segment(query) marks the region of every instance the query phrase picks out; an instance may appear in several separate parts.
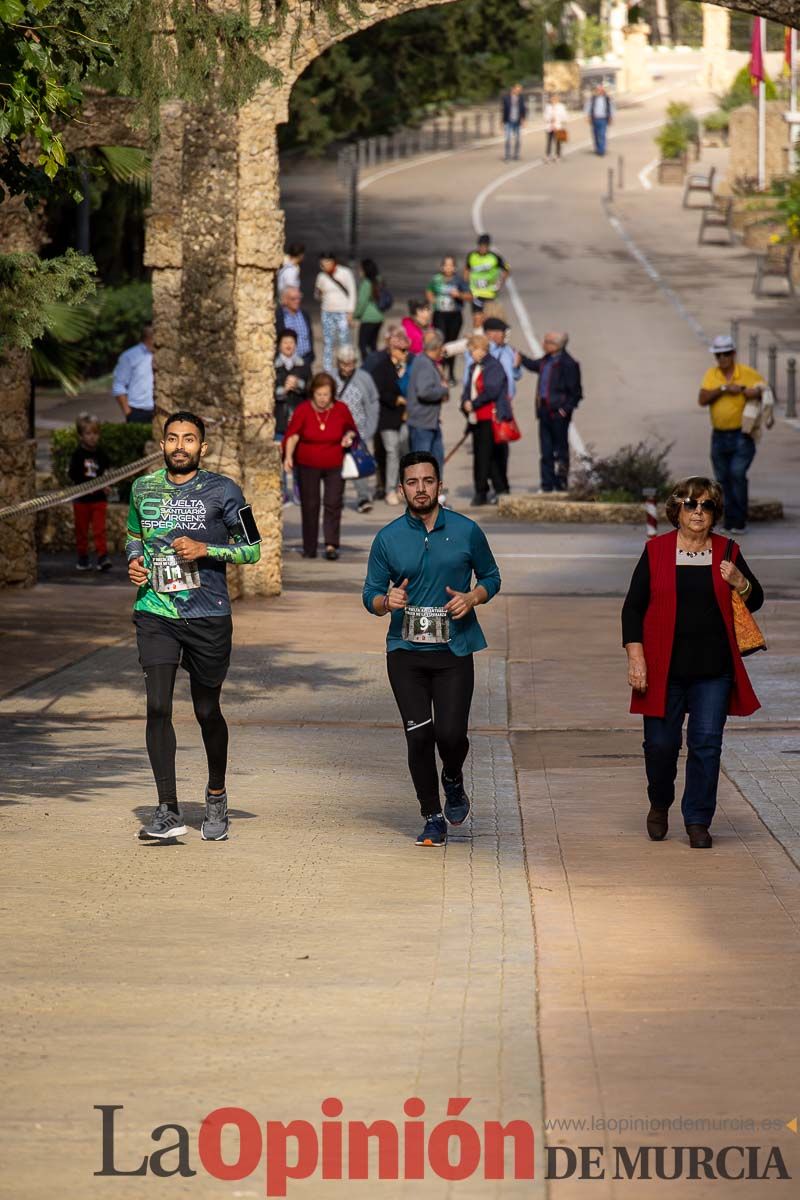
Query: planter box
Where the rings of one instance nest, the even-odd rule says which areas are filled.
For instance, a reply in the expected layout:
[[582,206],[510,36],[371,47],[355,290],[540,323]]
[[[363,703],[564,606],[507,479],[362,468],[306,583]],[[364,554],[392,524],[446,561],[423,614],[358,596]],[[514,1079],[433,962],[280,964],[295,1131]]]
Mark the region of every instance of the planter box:
[[[566,494],[555,497],[524,494],[500,496],[497,513],[503,518],[534,522],[575,523],[591,523],[645,525],[644,504],[581,501],[573,500]],[[751,500],[749,506],[749,520],[756,522],[779,520],[783,518],[783,507],[781,501],[771,500]],[[667,521],[664,506],[659,504],[659,527],[662,532],[670,527]]]
[[686,160],[682,158],[680,159],[669,159],[659,161],[658,168],[658,183],[670,186],[683,186],[685,181],[686,169]]
[[760,253],[765,252],[770,242],[771,237],[775,235],[781,236],[785,231],[783,224],[775,223],[771,221],[763,223],[754,221],[745,225],[743,232],[743,243],[747,248]]

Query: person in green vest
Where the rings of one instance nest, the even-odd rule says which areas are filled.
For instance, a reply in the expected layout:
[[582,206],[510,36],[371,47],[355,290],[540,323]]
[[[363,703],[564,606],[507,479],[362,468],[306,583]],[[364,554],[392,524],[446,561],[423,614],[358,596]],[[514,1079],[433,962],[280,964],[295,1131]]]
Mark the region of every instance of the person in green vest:
[[472,298],[472,313],[482,312],[486,304],[494,300],[511,272],[507,263],[497,252],[491,249],[491,236],[485,232],[478,239],[477,249],[470,252],[466,259],[465,278],[468,284]]

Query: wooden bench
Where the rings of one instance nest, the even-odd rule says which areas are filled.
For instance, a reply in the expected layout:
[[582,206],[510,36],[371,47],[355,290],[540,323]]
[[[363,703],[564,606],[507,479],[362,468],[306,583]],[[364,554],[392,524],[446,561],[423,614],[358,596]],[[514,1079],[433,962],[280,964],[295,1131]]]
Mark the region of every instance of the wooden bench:
[[[706,230],[725,230],[728,240],[728,244],[734,244],[734,232],[732,223],[733,211],[733,199],[715,197],[713,206],[703,209],[701,219],[698,237],[698,244],[706,244],[708,240],[706,236]],[[719,239],[717,234],[712,240],[717,243]]]
[[689,205],[689,196],[694,193],[702,193],[708,195],[712,204],[714,199],[714,183],[716,168],[712,166],[707,174],[691,173],[686,177],[683,199],[683,208],[694,208],[707,207],[711,205]]
[[795,287],[792,275],[792,264],[795,248],[793,244],[776,244],[768,247],[765,253],[757,255],[756,268],[752,291],[757,296],[763,295],[763,282],[766,277],[776,277],[784,279],[788,285],[788,295],[795,296]]

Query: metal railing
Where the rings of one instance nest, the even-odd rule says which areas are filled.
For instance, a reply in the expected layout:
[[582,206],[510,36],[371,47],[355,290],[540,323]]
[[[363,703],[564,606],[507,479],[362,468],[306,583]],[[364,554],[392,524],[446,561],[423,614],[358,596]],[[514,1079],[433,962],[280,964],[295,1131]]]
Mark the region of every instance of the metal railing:
[[773,394],[777,405],[784,406],[786,419],[796,419],[798,394],[797,359],[800,354],[800,338],[796,334],[787,337],[773,329],[753,328],[749,318],[733,318],[731,322],[731,337],[741,352],[740,358],[744,358],[743,327],[750,327],[750,332],[746,335],[747,349],[747,363],[764,375]]

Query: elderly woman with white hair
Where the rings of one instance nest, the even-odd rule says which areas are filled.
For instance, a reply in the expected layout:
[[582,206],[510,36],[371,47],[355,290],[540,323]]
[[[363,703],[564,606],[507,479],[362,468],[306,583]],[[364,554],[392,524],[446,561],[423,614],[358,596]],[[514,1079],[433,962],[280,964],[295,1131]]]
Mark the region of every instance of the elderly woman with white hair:
[[[348,406],[355,422],[362,445],[368,446],[377,431],[380,405],[378,389],[369,372],[357,366],[357,357],[353,346],[343,346],[337,351],[336,371],[334,376],[337,386],[337,398]],[[372,480],[368,478],[353,479],[357,498],[357,511],[362,514],[372,511]]]

